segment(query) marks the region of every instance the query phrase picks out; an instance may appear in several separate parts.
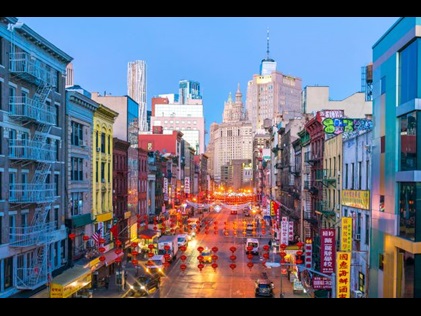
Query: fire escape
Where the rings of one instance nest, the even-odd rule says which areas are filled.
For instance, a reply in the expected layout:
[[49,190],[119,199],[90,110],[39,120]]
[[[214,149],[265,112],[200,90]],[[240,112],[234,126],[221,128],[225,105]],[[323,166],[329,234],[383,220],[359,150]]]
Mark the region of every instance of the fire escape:
[[57,124],[56,109],[47,103],[47,99],[52,89],[56,84],[56,77],[52,69],[47,65],[28,53],[23,51],[15,52],[16,48],[12,39],[9,63],[9,72],[17,80],[21,80],[36,86],[36,91],[32,97],[11,95],[9,99],[9,119],[18,125],[28,128],[31,132],[21,134],[20,137],[14,136],[9,138],[9,156],[11,163],[16,166],[25,167],[30,170],[28,182],[10,183],[10,191],[9,201],[11,209],[15,208],[33,208],[34,212],[29,225],[20,227],[11,227],[9,238],[11,247],[15,248],[17,252],[27,253],[28,262],[17,266],[17,288],[32,290],[47,283],[51,272],[48,257],[55,227],[55,222],[46,222],[48,213],[56,197],[55,183],[50,183],[50,176],[52,164],[56,162],[56,143],[48,137],[52,127]]
[[330,186],[336,188],[336,179],[334,175],[332,170],[326,169],[318,169],[320,170],[316,170],[316,181],[322,183],[323,187],[323,193],[322,191],[323,197],[321,202],[320,200],[318,206],[318,211],[324,216],[329,218],[330,217],[335,216],[335,212],[334,209],[329,209],[328,204],[329,206],[329,198],[327,195],[327,190],[328,190]]

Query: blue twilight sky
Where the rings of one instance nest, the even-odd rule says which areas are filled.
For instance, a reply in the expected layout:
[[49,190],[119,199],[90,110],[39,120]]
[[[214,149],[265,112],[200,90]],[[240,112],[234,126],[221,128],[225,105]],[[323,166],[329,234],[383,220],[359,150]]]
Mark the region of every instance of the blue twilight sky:
[[258,72],[261,60],[267,57],[267,29],[270,37],[269,56],[277,62],[277,70],[283,74],[301,78],[304,86],[310,85],[330,86],[330,99],[341,100],[361,90],[361,67],[372,61],[372,45],[397,21],[398,17],[18,17],[21,21],[73,58],[74,82],[91,92],[110,93],[114,95],[127,95],[127,65],[129,61],[145,60],[147,64],[147,103],[150,110],[151,98],[159,94],[178,93],[178,81],[184,79],[198,81],[201,86],[207,130],[212,122],[221,123],[224,103],[230,92],[234,95],[239,83],[245,105],[247,82]]

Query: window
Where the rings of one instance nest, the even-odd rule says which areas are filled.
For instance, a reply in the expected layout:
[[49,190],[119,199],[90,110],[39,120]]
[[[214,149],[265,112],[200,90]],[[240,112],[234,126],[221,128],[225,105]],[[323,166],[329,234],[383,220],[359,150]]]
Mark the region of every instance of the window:
[[369,160],[366,160],[366,188],[364,189],[369,190],[369,179],[370,175],[369,164]]
[[77,146],[83,146],[83,125],[80,124],[76,122],[72,121],[71,126],[71,144]]
[[345,164],[345,179],[344,188],[347,189],[348,189],[348,164]]
[[351,189],[354,190],[355,188],[355,177],[354,172],[355,172],[354,168],[355,169],[354,165],[356,164],[352,163],[351,164]]
[[4,288],[5,290],[11,288],[13,285],[13,257],[9,257],[4,259]]
[[54,174],[55,191],[55,196],[59,196],[59,174]]
[[[3,217],[4,216],[0,215],[0,229],[3,229]],[[0,234],[0,246],[3,243],[2,238],[2,234]],[[1,287],[1,272],[0,274],[0,289]],[[1,265],[0,263],[0,267],[1,269]]]
[[74,216],[83,214],[83,192],[72,192],[71,195],[71,215]]
[[362,162],[360,162],[362,161],[358,162],[358,190],[361,190],[362,188]]
[[365,244],[368,245],[369,245],[370,228],[371,227],[370,218],[370,217],[367,213],[365,216]]
[[106,149],[105,145],[106,137],[105,133],[101,133],[101,152],[104,153],[105,153],[105,147]]
[[417,182],[400,182],[399,185],[399,226],[399,236],[416,242],[420,241],[416,239],[416,230],[418,218],[417,217],[417,209],[419,203],[418,200],[421,195],[421,183]]
[[[4,172],[0,171],[0,200],[3,200],[3,198],[4,200],[2,191],[3,187],[3,173]],[[1,226],[0,224],[0,228],[1,230]],[[1,233],[0,235],[1,237]]]
[[[3,39],[4,38],[0,37],[0,65],[4,65],[3,62]],[[2,95],[0,90],[0,96]]]
[[16,97],[16,88],[14,87],[9,87],[9,112],[14,113],[16,113],[16,106],[15,104],[16,100],[15,95]]
[[9,212],[9,225],[10,237],[10,241],[15,241],[16,227],[16,214],[10,214]]
[[83,160],[82,158],[72,157],[71,160],[71,180],[76,181],[83,181]]
[[[3,83],[4,82],[0,81],[0,110],[3,110],[3,101],[2,103],[3,97]],[[0,51],[0,56],[1,54],[1,49]]]

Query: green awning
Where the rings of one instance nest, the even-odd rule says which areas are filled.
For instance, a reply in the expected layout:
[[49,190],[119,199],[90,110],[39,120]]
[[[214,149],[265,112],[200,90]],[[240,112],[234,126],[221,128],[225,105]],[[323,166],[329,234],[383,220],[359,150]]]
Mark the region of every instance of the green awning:
[[92,223],[95,221],[91,219],[91,214],[82,214],[84,215],[80,215],[74,216],[72,218],[72,228],[75,228],[84,226]]

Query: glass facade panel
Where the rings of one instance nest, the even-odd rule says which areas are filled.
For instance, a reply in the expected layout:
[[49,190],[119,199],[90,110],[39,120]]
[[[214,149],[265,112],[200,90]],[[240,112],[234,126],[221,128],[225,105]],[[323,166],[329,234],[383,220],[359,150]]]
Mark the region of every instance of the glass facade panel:
[[399,192],[400,196],[399,203],[400,213],[399,232],[399,236],[413,241],[419,241],[421,238],[417,235],[417,231],[419,235],[420,229],[416,229],[420,222],[421,221],[417,221],[417,214],[420,208],[420,203],[416,200],[421,197],[421,183],[414,183],[399,183]]
[[413,112],[399,118],[400,124],[400,157],[401,155],[400,164],[400,170],[403,171],[416,170],[418,165],[417,160],[418,160],[416,147],[417,143],[417,112]]
[[400,52],[399,69],[399,78],[400,82],[399,87],[399,98],[400,104],[413,100],[417,97],[417,84],[418,56],[418,44],[421,41],[417,40],[410,44],[404,49]]

